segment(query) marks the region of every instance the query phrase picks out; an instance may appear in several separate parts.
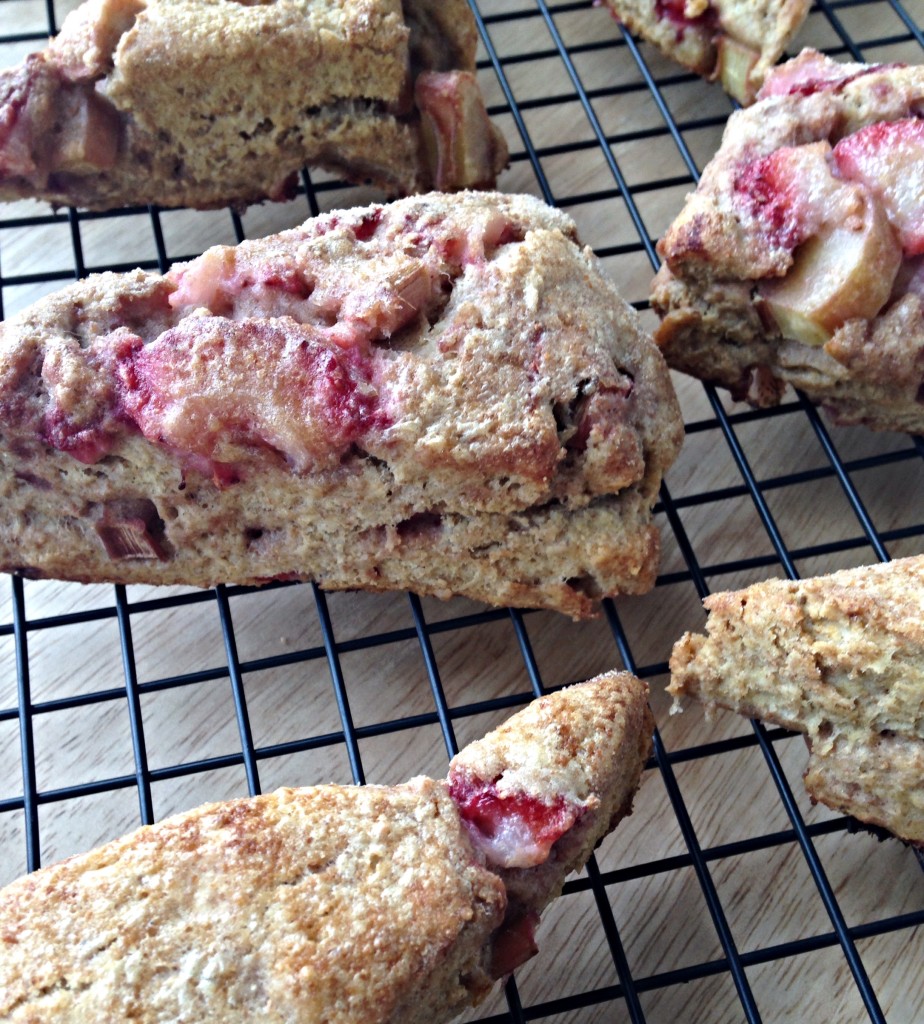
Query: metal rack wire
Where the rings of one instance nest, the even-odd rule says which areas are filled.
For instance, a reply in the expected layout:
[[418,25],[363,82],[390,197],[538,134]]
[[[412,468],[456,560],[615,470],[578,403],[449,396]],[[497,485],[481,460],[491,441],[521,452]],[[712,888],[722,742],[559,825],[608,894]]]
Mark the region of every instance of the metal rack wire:
[[[687,454],[667,477],[656,512],[664,534],[664,566],[650,598],[606,603],[604,618],[592,627],[560,622],[557,617],[404,596],[326,595],[314,586],[220,587],[211,592],[49,585],[9,579],[0,628],[0,882],[80,846],[193,803],[195,794],[257,793],[273,784],[312,784],[339,772],[355,782],[391,781],[390,772],[436,772],[466,737],[538,693],[618,663],[650,680],[659,728],[635,817],[601,847],[584,876],[569,881],[535,971],[528,964],[473,1020],[779,1021],[798,1019],[767,994],[770,984],[792,984],[798,1006],[809,996],[833,1008],[829,1019],[911,1023],[924,1008],[919,972],[905,972],[911,995],[882,968],[878,943],[896,936],[899,959],[920,964],[924,943],[924,893],[913,853],[893,841],[878,847],[845,818],[811,808],[800,791],[798,745],[785,730],[696,720],[681,728],[668,715],[662,687],[671,640],[702,623],[698,600],[711,591],[773,575],[795,576],[924,551],[924,440],[829,427],[799,395],[770,411],[745,410],[695,382],[677,380],[686,418]],[[534,192],[568,210],[631,302],[647,314],[646,285],[658,260],[653,244],[715,147],[731,105],[719,91],[666,62],[585,1],[471,0],[483,41],[480,78],[513,149],[505,189]],[[217,214],[176,235],[173,212],[142,208],[94,214],[22,202],[0,209],[0,315],[89,271],[166,267],[218,240],[233,241],[274,228],[277,211]],[[837,57],[918,60],[923,46],[924,3],[894,0],[817,0],[802,38]],[[0,0],[0,53],[9,64],[57,30],[66,7],[54,1]],[[805,892],[823,908],[817,917],[762,933],[741,924],[750,899],[754,919],[770,917],[780,893],[759,892],[776,857],[785,872],[806,874]],[[293,223],[322,209],[365,201],[365,191],[305,173],[301,197],[277,214]],[[743,764],[766,804],[767,827],[740,834],[731,826]],[[227,705],[229,685],[234,721],[222,721],[224,748],[201,730],[182,750],[166,739],[195,704],[205,722]],[[85,758],[127,735],[131,763],[84,773]],[[128,795],[106,820],[68,838],[87,805]],[[265,727],[267,692],[295,701],[312,692],[295,725],[276,708]],[[647,926],[633,909],[640,890],[661,930],[654,952],[643,949]],[[68,771],[45,770],[57,747],[75,750]],[[698,937],[691,949],[663,938],[674,927]],[[709,1016],[699,1016],[689,993],[709,994]],[[299,634],[283,643],[269,638],[282,622]],[[872,880],[858,881],[859,863],[874,865]],[[665,910],[678,886],[688,895]],[[42,238],[41,262],[30,255]]]

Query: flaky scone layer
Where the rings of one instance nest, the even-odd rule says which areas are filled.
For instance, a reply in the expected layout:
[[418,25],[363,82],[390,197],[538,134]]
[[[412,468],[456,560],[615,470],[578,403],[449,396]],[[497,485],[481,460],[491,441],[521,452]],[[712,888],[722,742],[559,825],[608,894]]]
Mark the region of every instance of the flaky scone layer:
[[[317,1024],[440,1024],[483,998],[496,981],[536,952],[533,934],[540,910],[559,893],[558,872],[547,876],[537,864],[529,915],[509,897],[502,870],[483,856],[466,806],[458,806],[450,783],[419,777],[402,786],[327,786],[293,789],[196,808],[23,878],[0,890],[0,1019],[11,1024],[48,1020],[71,1024],[132,1019],[142,1024],[185,1020],[208,1024]],[[539,787],[495,802],[497,820],[512,819],[550,839],[553,858],[575,826],[587,839],[583,860],[569,856],[567,870],[580,870],[595,843],[629,810],[651,743],[646,684],[625,673],[610,673],[543,699],[539,719],[528,708],[506,725],[497,758],[490,755],[493,733],[478,748],[500,767],[530,763],[533,744],[574,779],[583,776],[581,812],[568,820],[554,817],[560,803],[574,798],[558,777],[541,778]],[[599,807],[619,809],[619,815],[593,813]],[[579,763],[583,751],[590,751],[592,765]]]
[[5,508],[0,526],[0,567],[36,576],[193,585],[303,578],[331,587],[399,588],[589,614],[600,595],[648,590],[654,583],[659,541],[649,510],[683,436],[678,407],[663,359],[589,252],[576,245],[569,218],[531,198],[467,192],[455,197],[436,195],[327,215],[277,236],[213,250],[163,276],[141,273],[96,276],[43,300],[3,326],[0,353],[0,486]]
[[671,366],[730,389],[734,397],[764,406],[777,403],[790,383],[841,422],[915,433],[924,430],[922,395],[924,347],[921,280],[924,243],[917,230],[924,217],[919,168],[924,157],[924,67],[840,64],[807,49],[796,59],[775,69],[762,89],[758,103],[730,117],[720,149],[658,246],[665,263],[654,281],[651,301],[663,320],[655,337]]
[[686,696],[806,733],[811,749],[805,784],[815,799],[866,822],[881,826],[912,843],[924,846],[924,555],[795,582],[770,580],[737,592],[712,594],[704,603],[709,613],[706,635],[687,634],[673,647],[670,692],[678,699]]

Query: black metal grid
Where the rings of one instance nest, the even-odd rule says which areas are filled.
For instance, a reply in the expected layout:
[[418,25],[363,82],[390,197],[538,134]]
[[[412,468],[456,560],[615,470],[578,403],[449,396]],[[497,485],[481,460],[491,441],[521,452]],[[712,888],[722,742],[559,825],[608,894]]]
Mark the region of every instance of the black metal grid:
[[[656,512],[665,534],[665,565],[651,598],[606,603],[589,662],[580,654],[589,634],[546,614],[430,602],[405,594],[355,601],[308,586],[220,587],[209,593],[141,588],[48,588],[12,577],[0,627],[9,678],[0,688],[0,752],[15,741],[18,757],[3,760],[15,777],[0,780],[0,861],[13,856],[6,878],[46,861],[44,818],[63,829],[88,798],[134,791],[138,804],[126,826],[162,818],[164,785],[229,769],[232,791],[258,793],[269,765],[323,750],[343,753],[353,782],[382,781],[379,761],[365,752],[377,739],[406,749],[417,770],[438,771],[470,720],[507,712],[533,695],[581,676],[584,663],[622,664],[662,689],[670,640],[699,623],[690,608],[708,592],[772,575],[797,576],[924,550],[924,440],[831,428],[797,395],[776,410],[757,412],[733,406],[714,389],[679,380],[689,442],[727,467],[703,485],[694,467],[669,473]],[[763,967],[829,952],[827,973],[797,983],[850,989],[849,1007],[831,1019],[885,1021],[884,1001],[860,948],[896,933],[911,964],[920,963],[924,900],[912,853],[890,842],[868,853],[883,866],[877,910],[857,921],[849,884],[830,881],[848,844],[864,842],[847,818],[813,813],[802,797],[790,733],[757,725],[677,743],[662,700],[654,753],[642,791],[653,794],[639,815],[668,816],[680,835],[674,850],[649,855],[643,827],[634,834],[635,855],[627,859],[618,834],[567,888],[560,904],[582,903],[605,953],[599,980],[573,991],[549,992],[532,976],[523,995],[520,971],[480,1019],[495,1021],[546,1019],[659,1021],[700,1019],[692,1007],[678,1013],[651,995],[720,978],[729,992],[710,1021],[770,1020],[754,982]],[[587,1],[552,4],[539,0],[472,0],[484,44],[479,70],[492,110],[511,142],[512,166],[502,186],[532,191],[572,212],[628,299],[647,311],[643,281],[658,264],[653,244],[714,147],[731,105],[720,93],[641,46]],[[211,242],[174,252],[164,222],[177,214],[145,208],[96,214],[18,203],[0,210],[0,310],[94,270],[167,267]],[[730,917],[739,911],[725,884],[736,862],[793,852],[824,909],[823,924],[747,949]],[[896,0],[818,0],[807,23],[810,41],[836,57],[913,60],[923,44],[924,5]],[[643,881],[650,901],[671,881],[688,878],[714,945],[651,970],[640,968],[620,894]],[[94,777],[46,784],[39,777],[45,721],[72,721],[78,733],[86,710],[126,709],[133,769]],[[752,752],[752,770],[767,775],[768,830],[716,842],[683,772]],[[237,749],[160,759],[145,708],[155,695],[172,694],[181,705],[230,682]],[[256,738],[252,717],[262,681],[290,671],[322,681],[330,715],[300,722],[286,738]],[[80,627],[107,625],[117,659],[75,667],[76,685],[33,696],[33,673],[52,637],[82,636]],[[221,657],[160,676],[135,654],[140,631],[168,648],[205,620],[217,617]],[[14,59],[57,30],[65,8],[54,1],[0,0],[0,47]],[[283,214],[294,224],[308,212],[364,201],[365,192],[305,173],[302,194]],[[312,641],[277,652],[266,640],[283,599],[314,620]],[[460,671],[445,652],[447,643],[514,680],[503,690],[445,684]],[[391,708],[384,696],[409,646],[426,699]],[[49,230],[66,236],[70,251],[34,269],[27,256],[31,241]],[[755,525],[726,550],[708,523],[726,508]],[[356,659],[382,667],[379,696],[361,695],[363,721],[356,722]],[[138,240],[137,256],[86,256],[99,231]],[[547,955],[582,963],[573,920]],[[575,112],[561,138],[542,140],[543,120],[566,109]],[[897,911],[885,896],[899,864],[903,886],[919,886]],[[237,240],[262,229],[232,213],[224,215]],[[252,600],[271,615],[236,628]],[[649,109],[648,121],[619,123],[618,110]],[[436,756],[419,737],[437,728],[445,750]],[[532,65],[546,85],[531,91],[519,84]],[[570,171],[592,160],[602,168],[585,177]],[[759,898],[758,916],[769,914],[776,895]],[[288,784],[311,784],[327,778],[282,776]],[[166,614],[171,633],[145,628]],[[751,890],[761,884],[761,871],[743,872]],[[920,988],[920,973],[909,969],[906,983]],[[68,846],[53,831],[52,852]]]

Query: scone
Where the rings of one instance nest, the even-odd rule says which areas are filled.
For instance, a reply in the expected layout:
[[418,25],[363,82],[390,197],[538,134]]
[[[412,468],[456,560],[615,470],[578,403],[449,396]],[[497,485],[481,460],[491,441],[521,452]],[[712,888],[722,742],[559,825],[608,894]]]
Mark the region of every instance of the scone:
[[570,218],[530,197],[434,194],[321,216],[291,231],[232,247],[217,247],[162,276],[141,272],[97,275],[43,300],[0,327],[0,568],[39,578],[196,585],[310,578],[329,588],[406,589],[439,596],[459,594],[492,603],[555,608],[574,616],[590,615],[601,595],[647,591],[655,581],[659,535],[650,515],[663,472],[676,455],[683,434],[678,405],[661,355],[590,253],[576,245]]
[[219,0],[88,0],[65,19],[60,34],[42,51],[0,75],[0,200],[29,196],[97,210],[142,203],[205,208],[289,197],[295,192],[298,171],[306,164],[326,168],[354,182],[372,182],[392,194],[493,186],[507,159],[506,144],[488,118],[474,73],[477,31],[467,0],[270,0],[256,4]]
[[707,635],[687,634],[673,647],[670,692],[678,699],[686,696],[805,733],[811,752],[804,780],[811,798],[867,823],[879,826],[924,849],[924,555],[797,582],[773,581],[759,583],[739,592],[714,594],[704,601],[708,610]]
[[800,28],[809,11],[812,0],[662,0],[605,0],[612,13],[632,31],[659,48],[664,54],[703,77],[719,80],[726,92],[743,104],[751,104],[766,76]]
[[720,150],[704,171],[700,184],[658,245],[664,264],[653,285],[652,303],[663,319],[655,338],[671,366],[730,389],[734,397],[762,406],[776,404],[790,383],[829,411],[836,422],[914,433],[924,431],[924,317],[924,231],[924,67],[839,64],[811,50],[777,69],[764,84],[759,103],[730,117]]
[[0,891],[0,1020],[7,1022],[163,1021],[360,1024],[438,1024],[483,999],[496,981],[534,954],[538,914],[560,891],[566,873],[582,868],[595,844],[628,813],[652,743],[646,684],[625,673],[611,673],[536,701],[452,762],[449,780],[414,779],[405,785],[296,789],[200,807],[23,878]]

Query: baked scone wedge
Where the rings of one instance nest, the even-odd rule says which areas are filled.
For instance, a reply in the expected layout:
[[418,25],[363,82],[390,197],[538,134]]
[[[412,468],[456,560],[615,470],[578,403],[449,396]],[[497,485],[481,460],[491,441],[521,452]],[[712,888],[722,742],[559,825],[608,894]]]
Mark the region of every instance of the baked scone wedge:
[[618,20],[659,49],[667,56],[703,77],[720,81],[724,90],[743,105],[752,103],[767,74],[799,31],[811,6],[811,0],[606,0],[607,5]]
[[642,592],[654,585],[659,535],[650,515],[663,472],[677,454],[683,433],[678,406],[663,358],[590,253],[577,245],[569,218],[533,198],[474,193],[437,194],[325,215],[284,233],[232,247],[218,247],[162,276],[141,272],[97,275],[44,299],[0,327],[0,568],[37,577],[158,584],[260,583],[272,579],[312,579],[329,588],[406,589],[444,597],[456,593],[492,603],[554,608],[576,617],[592,614],[601,595]]
[[687,634],[675,645],[670,662],[670,691],[676,699],[690,696],[710,707],[718,706],[804,733],[811,749],[804,782],[812,798],[868,824],[880,826],[919,848],[924,848],[924,555],[793,582],[778,580],[759,583],[741,591],[715,594],[704,600],[708,613],[707,635]]
[[924,118],[924,66],[842,64],[809,50],[770,74],[758,103],[730,117],[720,149],[704,171],[699,185],[658,245],[664,264],[653,285],[652,304],[663,319],[655,338],[671,366],[729,389],[734,397],[762,406],[777,404],[789,383],[829,411],[836,422],[914,433],[924,431],[924,317],[921,310],[924,291]]
[[253,4],[215,0],[88,0],[65,19],[60,32],[45,49],[0,75],[0,199],[32,197],[96,210],[141,203],[204,208],[291,197],[303,165],[321,166],[355,182],[373,182],[392,196],[437,189],[492,187],[508,156],[505,141],[489,120],[475,76],[476,25],[466,0],[275,0]]
[[[23,878],[0,890],[0,1021],[163,1021],[361,1024],[438,1024],[483,999],[495,982],[536,952],[533,931],[543,907],[559,893],[566,873],[582,868],[596,843],[628,813],[652,743],[646,684],[625,673],[611,673],[537,700],[453,761],[448,780],[414,779],[404,785],[294,789],[200,807]],[[517,898],[507,895],[514,873]]]

